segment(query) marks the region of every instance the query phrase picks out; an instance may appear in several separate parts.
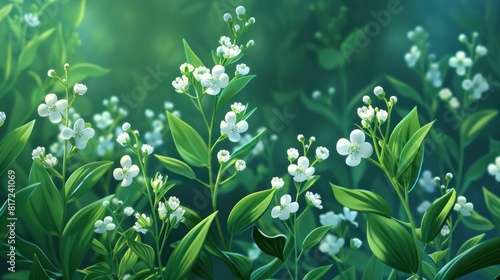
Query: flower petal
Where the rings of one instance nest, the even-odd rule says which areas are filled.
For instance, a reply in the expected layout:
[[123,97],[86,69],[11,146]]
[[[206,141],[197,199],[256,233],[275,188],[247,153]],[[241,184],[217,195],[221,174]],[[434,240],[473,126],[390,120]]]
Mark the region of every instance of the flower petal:
[[307,157],[303,156],[302,156],[300,157],[299,157],[297,161],[297,165],[301,167],[303,169],[305,169],[309,167],[309,159]]
[[239,142],[241,139],[241,135],[237,132],[230,131],[228,134],[228,137],[231,142]]
[[84,139],[80,137],[76,138],[75,139],[75,147],[80,150],[81,150],[85,149],[86,145],[86,143],[85,139]]
[[130,177],[134,177],[138,175],[140,171],[138,166],[136,165],[132,165],[129,169],[129,171]]
[[297,212],[299,208],[299,204],[297,202],[293,202],[289,204],[286,208],[289,213],[293,213]]
[[465,205],[466,201],[466,198],[463,196],[459,196],[457,199],[457,203],[460,205]]
[[66,109],[68,105],[68,104],[67,100],[63,99],[61,100],[60,100],[56,102],[55,103],[56,109],[61,112],[62,112],[63,114]]
[[350,142],[354,142],[360,144],[364,142],[365,140],[365,136],[364,132],[359,129],[354,129],[350,134]]
[[67,127],[64,127],[61,132],[61,137],[66,140],[71,138],[72,136],[73,138],[73,134],[74,134],[72,129]]
[[286,220],[290,217],[290,213],[287,211],[282,211],[279,217],[280,220]]
[[307,178],[311,177],[314,173],[315,172],[315,168],[314,167],[310,167],[305,170],[305,174]]
[[366,142],[365,142],[360,145],[359,156],[364,157],[362,158],[367,158],[371,156],[373,152],[373,148],[371,144]]
[[298,166],[296,164],[292,164],[288,166],[288,170],[289,174],[293,176],[296,175],[297,171],[296,173]]
[[207,88],[205,92],[206,94],[213,95],[213,96],[218,94],[220,92],[220,88],[216,86],[211,86]]
[[132,165],[132,161],[129,155],[126,155],[121,158],[120,163],[122,167],[130,167]]
[[229,125],[233,125],[235,124],[237,119],[236,115],[233,111],[229,111],[225,116],[225,120],[228,124]]
[[126,187],[130,185],[133,181],[133,179],[132,178],[127,176],[127,177],[124,178],[121,185],[122,187]]
[[283,195],[280,199],[280,204],[285,206],[291,203],[292,199],[290,195],[288,194]]
[[124,170],[121,168],[115,168],[113,172],[113,176],[115,179],[116,180],[122,180],[124,177],[122,171]]
[[353,167],[359,165],[361,159],[358,155],[354,154],[350,154],[346,159],[346,164],[349,166]]
[[272,208],[271,215],[273,218],[277,218],[279,217],[281,213],[281,209],[280,206],[276,206]]
[[221,88],[223,88],[227,87],[227,86],[229,82],[229,76],[226,74],[224,73],[220,75],[218,79],[217,86]]
[[45,104],[40,104],[38,107],[38,113],[41,117],[45,117],[49,115],[49,107]]
[[224,66],[220,65],[215,65],[212,69],[212,74],[217,77],[218,77],[225,72],[225,70]]
[[247,131],[248,127],[248,123],[244,120],[241,121],[236,124],[236,125],[238,129],[238,131],[239,133],[243,133]]
[[88,127],[90,128],[85,128],[83,131],[83,136],[85,139],[89,139],[93,137],[95,135],[95,131],[92,128]]
[[49,114],[50,121],[53,123],[59,123],[61,121],[62,117],[60,113],[58,112],[53,112]]
[[349,154],[349,151],[350,141],[345,138],[340,138],[342,139],[339,139],[336,145],[336,149],[339,154],[344,156]]
[[221,121],[220,128],[222,133],[227,134],[229,134],[230,130],[229,131],[229,126],[225,121]]
[[75,122],[74,126],[74,130],[84,130],[85,126],[85,123],[83,119],[81,118],[80,118]]
[[47,105],[51,105],[57,102],[57,96],[53,93],[48,94],[45,98],[45,101]]

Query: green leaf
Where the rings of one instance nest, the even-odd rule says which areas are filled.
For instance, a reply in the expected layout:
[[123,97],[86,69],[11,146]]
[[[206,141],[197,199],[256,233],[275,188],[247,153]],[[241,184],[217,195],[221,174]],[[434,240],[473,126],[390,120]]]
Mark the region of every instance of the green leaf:
[[194,172],[189,165],[177,159],[169,157],[157,155],[155,153],[155,156],[162,164],[166,169],[172,172],[183,176],[190,179],[196,179],[196,176]]
[[262,191],[253,193],[242,198],[233,208],[228,216],[227,225],[228,230],[231,235],[235,235],[240,233],[254,224],[267,210],[272,200],[274,193],[275,189],[268,189]]
[[[434,266],[425,261],[423,261],[422,264],[422,269],[423,275],[425,279],[434,279],[434,278],[436,274],[436,270]],[[413,275],[410,279],[421,280],[415,275]]]
[[109,255],[108,249],[98,240],[94,238],[92,241],[91,248],[94,251],[99,254],[104,255]]
[[436,275],[435,280],[456,279],[469,273],[480,269],[486,267],[500,264],[500,237],[496,237],[476,245],[457,256],[447,263]]
[[304,276],[303,280],[319,280],[330,270],[333,265],[332,263],[332,265],[328,265],[315,268],[310,271]]
[[312,178],[308,179],[304,185],[300,190],[299,195],[303,194],[305,192],[317,182],[321,176],[319,175],[314,175]]
[[39,35],[35,35],[26,45],[21,51],[19,57],[16,72],[19,74],[26,68],[32,64],[36,57],[39,45],[43,42],[54,32],[56,28],[55,27],[45,31]]
[[203,220],[186,234],[175,248],[170,257],[166,266],[165,271],[166,279],[183,279],[189,272],[194,265],[203,246],[211,224],[217,213],[216,211]]
[[[251,273],[251,278],[249,279],[255,280],[266,280],[272,277],[278,271],[283,268],[283,263],[282,261],[278,259],[274,259],[274,260],[256,269],[252,272]],[[287,243],[284,250],[284,258],[287,259],[291,253],[295,243],[293,236],[292,235],[289,239],[288,237]],[[248,279],[249,278],[242,278],[244,279]]]
[[125,253],[120,261],[118,269],[118,275],[120,279],[130,270],[131,270],[136,263],[138,259],[138,255],[134,253],[130,247]]
[[195,264],[192,269],[192,273],[202,279],[208,280],[212,280],[214,279],[213,272],[213,265],[211,259],[206,252],[202,251],[201,250],[198,256],[197,262]]
[[377,258],[389,266],[403,272],[414,274],[418,272],[420,259],[412,237],[404,227],[394,220],[378,215],[368,214],[367,231],[367,238],[369,246],[372,251]]
[[249,81],[255,77],[255,75],[248,75],[244,76],[241,76],[231,81],[228,85],[228,86],[223,89],[219,96],[217,104],[217,111],[221,109],[229,100],[237,94],[247,85]]
[[0,174],[4,173],[13,161],[14,161],[24,148],[32,132],[35,122],[34,120],[14,130],[5,137],[0,143]]
[[334,48],[327,48],[319,50],[318,55],[318,61],[321,66],[325,69],[327,70],[331,70],[344,65],[345,61],[344,62],[344,57],[340,51]]
[[188,63],[194,66],[194,68],[205,65],[203,63],[193,51],[190,47],[185,39],[183,39],[183,42],[186,59],[187,63]]
[[150,246],[137,241],[131,237],[129,235],[125,234],[126,241],[129,248],[132,252],[134,254],[144,262],[144,263],[150,270],[153,274],[155,271],[155,254],[154,249]]
[[101,262],[96,263],[80,271],[84,274],[87,274],[87,276],[91,275],[103,275],[101,276],[113,274],[113,272],[109,264],[101,261]]
[[432,204],[425,212],[422,218],[421,227],[421,235],[423,243],[429,243],[438,235],[445,224],[447,219],[451,213],[455,204],[456,198],[456,193],[454,189],[451,190],[432,203]]
[[188,124],[172,114],[167,111],[167,117],[169,125],[176,148],[179,153],[184,160],[187,163],[197,167],[208,166],[208,148],[207,146],[197,131]]
[[356,271],[354,267],[351,267],[345,270],[341,273],[335,277],[334,276],[333,280],[356,280]]
[[382,279],[384,275],[383,272],[384,267],[382,263],[374,256],[371,256],[369,260],[364,269],[363,272],[362,280],[377,280]]
[[[33,264],[34,255],[36,255],[39,262],[46,272],[50,272],[53,276],[60,276],[59,270],[54,265],[40,248],[36,245],[23,239],[19,236],[16,235],[15,243],[16,255],[16,266],[27,268],[29,269]],[[6,255],[6,254],[10,253],[10,247],[6,246],[8,242],[6,238],[4,241],[5,246],[2,246],[2,254]]]
[[230,161],[228,162],[227,166],[232,166],[236,160],[241,159],[243,160],[250,155],[260,140],[261,137],[266,133],[266,129],[264,129],[250,140],[236,149],[231,155]]
[[257,246],[265,253],[269,255],[277,258],[284,262],[285,260],[283,255],[283,251],[285,247],[287,238],[284,234],[280,234],[273,236],[269,236],[265,234],[256,226],[253,227],[252,237]]
[[[40,185],[40,183],[36,183],[19,190],[12,194],[9,192],[4,203],[0,209],[0,238],[3,240],[8,234],[8,224],[10,223],[10,219],[16,220],[21,214],[29,200],[32,195]],[[9,211],[9,204],[12,205],[14,201],[15,207],[15,211]]]
[[85,10],[86,0],[80,0],[79,3],[72,3],[72,5],[68,5],[71,10],[66,14],[64,15],[70,15],[66,17],[69,23],[70,23],[71,29],[75,29],[80,25],[83,20],[85,12]]
[[37,280],[50,279],[49,277],[43,268],[38,259],[36,253],[33,257],[33,263],[30,272],[29,276],[29,280]]
[[112,195],[101,199],[81,209],[76,213],[71,218],[64,229],[60,242],[59,251],[60,261],[63,274],[65,279],[71,279],[79,264],[87,251],[91,245],[95,235],[95,231],[94,222],[100,219],[102,219],[107,209],[102,206],[103,201],[108,200],[112,197]]
[[420,93],[415,90],[414,88],[403,82],[395,78],[390,76],[386,76],[386,78],[391,84],[395,89],[398,94],[414,101],[420,105],[420,106],[427,107],[427,105],[422,98]]
[[68,199],[68,203],[73,201],[85,194],[99,181],[110,168],[114,163],[110,161],[104,161],[102,162],[95,162],[84,165],[79,168],[71,174],[67,181],[65,185],[65,192]]
[[416,159],[420,165],[421,157],[418,157],[419,152],[423,153],[423,149],[421,149],[424,143],[424,139],[432,126],[434,121],[425,125],[419,129],[415,132],[404,146],[399,156],[398,167],[397,171],[396,178],[399,178],[404,171],[406,171],[409,166],[412,165]]
[[494,229],[495,227],[491,221],[490,221],[486,218],[475,211],[472,211],[470,216],[464,216],[462,220],[463,223],[468,227],[473,230],[478,231],[488,231]]
[[332,227],[331,225],[327,225],[316,228],[307,235],[304,240],[301,246],[301,251],[305,251],[311,248],[320,242],[329,231]]
[[6,17],[7,17],[11,10],[12,10],[13,6],[13,4],[9,4],[5,6],[0,9],[0,22]]
[[495,218],[499,220],[500,220],[500,198],[487,189],[488,188],[483,187],[483,192],[485,203],[488,209],[493,216]]
[[437,268],[438,266],[439,268],[439,262],[448,254],[449,250],[449,248],[445,249],[447,250],[437,251],[431,254],[429,254],[429,256]]
[[485,233],[478,235],[469,239],[462,244],[456,254],[457,255],[459,255],[469,249],[473,247],[480,242],[485,235]]
[[482,110],[472,114],[465,119],[460,128],[460,132],[461,142],[464,148],[468,146],[472,142],[494,117],[498,114],[498,110]]
[[[253,262],[245,256],[236,253],[230,252],[221,251],[213,242],[207,239],[205,243],[205,248],[209,253],[218,258],[222,260],[229,268],[232,274],[239,279],[250,279],[250,276],[253,270]],[[275,259],[276,260],[282,265],[282,261]]]
[[357,189],[349,189],[334,185],[335,184],[330,183],[335,197],[341,204],[353,210],[377,214],[387,217],[391,217],[391,209],[387,203],[382,197],[375,193],[370,191]]
[[495,160],[495,158],[499,152],[490,150],[489,153],[481,157],[469,166],[467,170],[463,179],[463,183],[461,188],[459,189],[459,193],[462,194],[466,192],[472,182],[480,179],[487,171],[487,166]]
[[70,68],[70,72],[71,74],[69,78],[72,84],[73,83],[80,83],[82,82],[89,77],[99,77],[104,75],[110,72],[110,69],[107,69],[97,65],[90,63],[78,63],[80,64],[71,65]]
[[399,159],[401,152],[406,144],[409,140],[420,128],[420,124],[418,118],[418,112],[416,106],[398,123],[392,132],[389,139],[388,145],[390,148],[394,157]]

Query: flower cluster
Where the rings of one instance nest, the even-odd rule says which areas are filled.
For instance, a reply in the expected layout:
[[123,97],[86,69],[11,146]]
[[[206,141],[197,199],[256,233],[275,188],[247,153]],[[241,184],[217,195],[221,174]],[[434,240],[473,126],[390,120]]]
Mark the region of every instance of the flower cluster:
[[[161,220],[165,221],[166,222],[168,221],[173,228],[177,228],[185,212],[185,210],[181,207],[180,206],[180,201],[177,197],[173,196],[168,199],[167,204],[163,202],[159,202],[158,207],[158,214]],[[164,218],[168,217],[168,219]]]
[[488,165],[487,170],[490,175],[495,177],[496,182],[500,182],[500,156],[498,157],[496,157],[495,162]]

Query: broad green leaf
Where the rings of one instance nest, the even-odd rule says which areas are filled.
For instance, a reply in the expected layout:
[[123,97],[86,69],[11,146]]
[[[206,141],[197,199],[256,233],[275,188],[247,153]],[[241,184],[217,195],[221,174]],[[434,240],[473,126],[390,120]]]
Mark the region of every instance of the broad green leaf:
[[456,255],[460,255],[463,252],[471,248],[480,242],[485,235],[485,233],[478,235],[469,239],[462,244],[458,250],[456,254]]
[[78,3],[72,3],[72,5],[68,5],[68,8],[72,9],[68,12],[69,16],[66,17],[72,29],[76,29],[80,25],[83,20],[85,12],[85,10],[86,0],[79,0]]
[[[3,238],[7,236],[9,230],[8,225],[11,221],[10,219],[14,220],[18,218],[21,214],[29,200],[32,195],[40,185],[40,183],[36,183],[19,190],[11,195],[10,190],[7,194],[6,200],[0,209],[0,237],[3,241]],[[10,205],[15,205],[15,211],[10,211],[9,208]]]
[[377,214],[387,217],[391,217],[391,209],[387,203],[382,197],[377,194],[370,191],[357,189],[349,189],[334,185],[335,184],[330,183],[335,197],[341,204],[353,210]]
[[299,195],[303,194],[305,192],[317,182],[321,176],[319,175],[315,175],[310,179],[308,179],[304,185],[300,190]]
[[168,122],[176,148],[179,153],[184,160],[187,163],[197,167],[208,166],[208,148],[207,146],[197,131],[188,124],[172,114],[167,111],[167,116]]
[[13,7],[13,4],[7,4],[7,5],[1,8],[0,11],[0,22],[9,14]]
[[149,269],[144,269],[146,270],[142,270],[131,275],[127,280],[150,280],[157,279],[157,276],[152,273]]
[[188,63],[194,66],[194,68],[205,65],[203,63],[193,51],[190,47],[185,39],[183,39],[183,42],[186,59],[187,63]]
[[113,273],[108,263],[104,262],[101,261],[101,262],[96,263],[80,271],[84,274],[91,275],[108,275]]
[[420,128],[420,124],[418,118],[418,114],[416,107],[406,115],[396,126],[392,132],[389,139],[388,145],[391,150],[393,157],[399,160],[401,152],[406,144],[409,140]]
[[131,270],[136,263],[138,259],[138,255],[134,253],[131,248],[128,248],[127,250],[121,259],[119,263],[118,271],[118,275],[120,279],[130,270]]
[[418,272],[420,259],[412,237],[404,227],[394,220],[378,215],[368,214],[367,231],[367,238],[369,246],[372,251],[377,258],[389,266],[403,272],[414,274]]
[[[46,272],[50,272],[51,276],[61,276],[60,272],[46,255],[44,251],[34,244],[25,240],[19,236],[16,235],[15,243],[16,253],[16,269],[17,266],[29,269],[33,266],[33,258],[36,254],[39,262]],[[7,246],[8,242],[9,241],[5,240],[4,241],[5,246],[2,246],[2,254],[6,255],[6,254],[10,253],[10,246]]]
[[394,269],[392,269],[391,273],[389,275],[388,280],[398,280],[398,270]]
[[447,263],[436,275],[434,279],[435,280],[456,279],[476,270],[486,267],[500,264],[500,237],[496,237],[476,245],[457,256]]
[[344,57],[340,51],[334,48],[327,48],[319,50],[318,55],[318,61],[319,63],[323,68],[327,70],[331,70],[344,65]]
[[447,219],[451,213],[455,204],[456,198],[456,193],[454,189],[451,189],[450,191],[432,203],[432,204],[425,212],[422,218],[421,227],[421,238],[424,243],[429,243],[438,235],[445,224]]
[[[233,275],[239,279],[250,279],[250,276],[253,270],[253,262],[245,256],[236,253],[230,252],[221,251],[213,242],[207,239],[205,243],[205,249],[212,255],[218,258],[224,262],[228,267]],[[279,259],[274,259],[279,261],[281,267],[282,263]]]
[[108,200],[113,196],[111,195],[92,203],[81,209],[71,217],[71,218],[64,229],[60,243],[59,250],[60,262],[62,267],[62,271],[65,279],[71,279],[79,264],[90,247],[95,235],[95,231],[94,222],[100,219],[103,219],[107,208],[102,207],[103,201]]
[[136,234],[136,231],[132,228],[134,227],[130,227],[129,229],[122,233],[114,245],[112,252],[112,255],[118,255],[123,249],[128,248],[127,245],[127,236],[131,238]]
[[16,129],[7,135],[0,143],[0,174],[4,173],[13,161],[14,161],[24,148],[32,132],[35,122],[34,120]]
[[356,280],[356,271],[354,267],[350,267],[342,272],[340,274],[333,278],[333,280]]
[[275,189],[269,189],[253,193],[242,198],[233,208],[228,216],[227,225],[228,230],[231,235],[235,235],[239,233],[252,226],[268,209],[273,197]]
[[488,209],[493,216],[495,218],[499,220],[500,220],[500,198],[490,191],[487,188],[483,187],[483,192],[485,203]]
[[199,253],[203,247],[209,229],[213,220],[217,214],[216,211],[203,220],[186,234],[175,248],[170,257],[166,266],[165,271],[166,279],[184,279],[194,265],[197,259]]
[[[423,261],[422,264],[422,269],[423,275],[425,279],[434,279],[434,278],[436,274],[436,270],[434,266],[425,261]],[[414,278],[410,278],[410,279],[421,280],[415,275],[414,275]]]
[[99,254],[104,255],[109,255],[108,249],[98,240],[94,238],[92,241],[91,248],[94,251]]
[[200,253],[196,262],[192,269],[192,273],[202,279],[208,280],[212,280],[214,279],[213,272],[213,265],[211,259],[206,252],[202,251],[200,251]]
[[488,220],[488,219],[481,215],[476,211],[472,211],[470,216],[464,216],[462,220],[461,221],[468,227],[473,230],[478,231],[487,231],[491,230],[495,228],[492,222]]
[[19,56],[18,61],[16,72],[19,74],[26,68],[32,64],[35,59],[39,45],[47,39],[55,30],[55,28],[50,28],[52,29],[47,30],[41,34],[34,36],[26,45],[21,51]]
[[490,151],[489,153],[481,157],[473,163],[469,165],[465,173],[463,180],[462,186],[459,190],[459,194],[464,194],[470,186],[472,182],[476,181],[482,178],[487,171],[487,167],[490,163],[494,162],[496,156],[498,156],[498,151]]
[[[278,271],[283,267],[283,263],[282,261],[278,259],[274,259],[274,260],[256,269],[252,272],[251,273],[251,280],[266,280],[270,278]],[[287,259],[291,253],[293,249],[295,242],[294,238],[291,236],[288,240],[284,250],[284,258]],[[249,278],[245,278],[243,279],[247,279]]]
[[382,263],[374,256],[371,256],[363,271],[363,273],[362,280],[378,280],[383,279],[384,274],[383,271],[384,268]]
[[34,255],[33,256],[33,260],[32,265],[29,276],[29,280],[39,280],[50,279],[49,277],[40,263],[38,259],[36,254]]
[[149,268],[151,272],[155,272],[155,254],[154,250],[150,245],[139,242],[127,235],[124,235],[126,239],[127,243],[128,246],[132,253],[136,255],[137,257],[143,261],[145,265]]
[[498,110],[482,110],[472,114],[465,119],[460,128],[460,133],[461,141],[463,148],[467,147],[479,134],[498,113]]
[[311,248],[319,243],[329,231],[332,227],[331,225],[327,225],[316,228],[307,235],[304,240],[301,246],[301,251],[305,251]]
[[223,89],[219,96],[217,103],[217,111],[218,111],[233,97],[237,94],[247,85],[249,81],[255,77],[255,75],[248,75],[244,76],[241,76],[231,81],[228,85],[228,86]]
[[416,131],[406,143],[400,153],[398,163],[398,167],[397,171],[396,178],[399,178],[404,171],[406,171],[409,166],[416,160],[420,163],[422,159],[417,157],[420,151],[423,153],[423,149],[421,149],[424,143],[424,139],[432,126],[434,121],[425,125]]
[[281,261],[285,261],[283,254],[283,251],[285,247],[287,238],[284,234],[280,234],[273,236],[269,236],[265,234],[256,226],[253,227],[252,237],[257,246],[265,253],[269,255],[277,258],[281,260]]
[[230,161],[228,162],[228,166],[232,166],[236,160],[241,159],[245,160],[244,159],[250,155],[260,140],[260,139],[266,132],[266,130],[264,129],[250,140],[236,149],[231,155]]
[[65,185],[65,192],[69,203],[80,197],[88,192],[102,177],[110,168],[114,163],[110,161],[104,161],[102,162],[95,162],[84,165],[79,168],[71,174],[67,181]]
[[166,169],[172,172],[183,176],[190,179],[196,179],[196,176],[194,172],[189,165],[177,159],[169,157],[157,155],[155,153],[155,156],[162,164]]
[[429,256],[437,268],[438,266],[439,268],[439,262],[448,254],[449,250],[449,248],[445,249],[447,250],[437,251],[431,254],[429,254]]
[[407,84],[395,78],[390,76],[386,76],[386,78],[391,84],[395,89],[397,94],[403,96],[416,102],[421,106],[426,107],[427,105],[422,98],[420,93],[418,92],[413,88]]
[[330,270],[333,265],[332,263],[332,265],[328,265],[315,268],[311,270],[304,276],[303,280],[319,280]]
[[80,64],[71,65],[70,68],[70,74],[69,79],[71,83],[80,83],[82,82],[89,77],[99,77],[104,75],[110,72],[110,69],[107,69],[97,65],[90,63],[78,63]]

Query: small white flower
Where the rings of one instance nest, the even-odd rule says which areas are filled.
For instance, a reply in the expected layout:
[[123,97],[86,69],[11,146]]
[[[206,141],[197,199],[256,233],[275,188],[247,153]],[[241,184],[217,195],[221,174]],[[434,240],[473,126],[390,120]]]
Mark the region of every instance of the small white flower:
[[172,212],[175,211],[180,205],[180,201],[177,197],[173,196],[170,196],[168,200],[168,204],[170,211],[168,212]]
[[86,85],[80,83],[76,83],[73,88],[74,92],[79,95],[80,95],[80,96],[85,94],[87,90],[87,89]]
[[323,206],[320,204],[322,203],[320,195],[316,193],[316,194],[313,193],[309,191],[307,191],[306,194],[306,198],[311,202],[313,206],[319,209],[323,209]]
[[130,216],[134,213],[134,209],[131,207],[125,207],[123,211],[126,216]]
[[389,106],[391,106],[391,107],[397,103],[398,102],[398,98],[395,96],[391,96],[389,100]]
[[421,202],[417,208],[417,212],[421,214],[422,214],[431,206],[431,202],[430,202],[426,200],[422,201],[424,202]]
[[311,97],[312,99],[316,99],[315,100],[320,98],[322,94],[321,95],[321,91],[317,90],[316,90],[312,92]]
[[246,107],[246,106],[241,103],[241,102],[236,102],[234,103],[230,106],[232,111],[236,113],[241,113],[245,111]]
[[485,56],[488,52],[487,48],[485,46],[481,45],[477,45],[476,48],[476,54],[479,56]]
[[492,176],[494,176],[496,181],[499,182],[500,182],[500,156],[498,157],[496,157],[495,162],[488,165],[487,169],[489,174]]
[[467,37],[466,35],[462,33],[461,35],[460,33],[458,38],[460,43],[461,42],[463,43],[467,42]]
[[120,163],[122,167],[123,168],[118,168],[114,169],[113,174],[114,178],[119,181],[122,180],[122,187],[126,187],[130,185],[133,181],[133,178],[137,176],[139,173],[139,167],[136,165],[132,165],[132,161],[130,157],[131,156],[126,155],[121,158]]
[[124,132],[128,131],[131,127],[130,123],[126,122],[125,121],[122,125],[122,129]]
[[482,97],[482,93],[489,90],[489,85],[487,81],[482,75],[482,74],[479,73],[474,76],[472,80],[468,79],[465,79],[462,83],[462,88],[467,91],[471,91],[472,93],[472,97],[477,100],[481,98]]
[[130,137],[128,133],[127,132],[123,132],[119,134],[116,140],[120,145],[125,147],[126,146],[130,143]]
[[[237,56],[241,53],[241,50],[239,46],[235,45],[232,45],[230,42],[230,46],[224,45],[225,44],[222,45],[217,48],[216,53],[222,55],[225,59],[229,59],[233,58]],[[250,70],[248,67],[248,71]],[[238,67],[237,70],[238,72]]]
[[287,148],[287,152],[288,160],[291,161],[292,161],[298,158],[299,156],[299,151],[297,149],[293,148],[289,148],[288,150]]
[[446,172],[445,179],[447,180],[451,180],[453,178],[453,174],[449,172],[447,174]]
[[420,57],[421,53],[421,52],[416,45],[413,45],[408,53],[405,54],[404,58],[408,66],[408,67],[413,68],[417,62]]
[[426,78],[429,82],[430,80],[434,87],[438,88],[442,86],[441,74],[439,70],[439,64],[437,63],[432,63],[429,65],[429,69],[427,73],[426,74]]
[[159,202],[158,205],[158,214],[160,219],[163,220],[164,220],[164,219],[167,215],[167,208],[166,208],[164,203],[163,202]]
[[324,214],[321,214],[319,217],[320,222],[323,226],[327,225],[331,225],[333,229],[334,228],[337,227],[340,223],[342,219],[340,216],[340,215],[335,214],[333,211],[329,211]]
[[207,68],[203,66],[200,66],[194,69],[196,70],[193,71],[193,75],[197,81],[201,81],[200,80],[202,76],[203,75],[211,73],[209,72],[211,71]]
[[93,230],[97,233],[101,234],[107,231],[111,231],[115,229],[116,227],[114,223],[111,222],[113,222],[113,218],[111,216],[107,216],[103,219],[105,220],[97,220],[94,225],[94,227],[97,229]]
[[184,75],[181,76],[183,77],[177,77],[173,82],[172,80],[172,85],[177,93],[185,93],[189,84],[189,82],[188,78]]
[[185,211],[182,207],[178,207],[174,212],[169,215],[169,220],[173,228],[177,228],[185,212]]
[[379,123],[381,124],[383,123],[387,120],[388,116],[388,112],[385,110],[381,109],[376,113],[376,117]]
[[352,240],[351,238],[352,244],[352,246],[359,249],[361,246],[363,242],[358,238],[353,238]]
[[174,103],[169,101],[165,101],[164,103],[164,107],[165,109],[170,111],[171,110],[173,109],[175,105],[174,104]]
[[241,6],[238,6],[235,11],[238,16],[241,15],[245,14],[246,12],[246,11],[245,7]]
[[237,72],[241,75],[243,76],[248,74],[250,70],[250,68],[245,64],[238,64],[236,67]]
[[59,123],[64,115],[65,115],[68,104],[67,100],[64,99],[58,100],[56,95],[53,93],[49,93],[45,98],[45,104],[41,103],[38,107],[38,114],[42,117],[49,116],[51,123]]
[[148,132],[150,131],[146,132],[144,137],[147,143],[153,146],[161,146],[163,143],[163,137],[160,131],[158,131]]
[[223,16],[223,20],[226,22],[228,22],[231,18],[232,20],[232,18],[231,14],[227,13],[226,12]]
[[348,208],[347,207],[343,207],[343,214],[339,214],[340,218],[343,220],[348,221],[355,226],[358,227],[358,223],[355,220],[356,217],[358,213],[357,211],[352,211]]
[[56,76],[57,74],[55,70],[53,69],[49,69],[47,73],[48,77],[52,77],[51,78]]
[[101,129],[105,129],[114,123],[110,112],[109,111],[105,111],[101,113],[103,114],[95,114],[93,117],[96,127],[100,128]]
[[375,90],[373,91],[376,96],[378,97],[382,95],[383,97],[384,90],[381,86],[377,86],[373,89]]
[[427,170],[423,171],[421,176],[418,182],[421,187],[424,188],[425,191],[429,193],[433,193],[434,192],[436,187],[437,187],[436,182],[435,178],[434,180],[432,173],[430,172],[432,171]]
[[363,107],[357,109],[357,113],[360,118],[369,122],[371,122],[374,115],[375,115],[375,111],[373,107],[371,106],[365,107],[367,106],[363,106]]
[[274,188],[278,190],[282,188],[283,187],[285,183],[283,179],[279,177],[273,177],[271,181],[271,185],[273,189]]
[[290,213],[294,213],[298,211],[300,205],[296,202],[292,202],[292,199],[290,195],[286,194],[287,195],[283,195],[280,199],[280,205],[273,207],[272,211],[271,212],[271,216],[274,218],[278,218],[281,220],[286,220],[290,217]]
[[145,155],[149,155],[153,153],[154,149],[151,145],[145,144],[143,144],[141,148],[141,150],[144,156]]
[[360,164],[361,158],[367,158],[371,156],[373,152],[373,148],[370,143],[365,142],[365,134],[360,129],[356,129],[351,132],[350,137],[350,141],[345,138],[339,139],[336,146],[337,152],[341,155],[347,155],[346,164],[350,166],[356,166]]
[[4,123],[6,119],[6,115],[5,112],[0,111],[0,126],[4,124],[2,123]]
[[237,123],[237,118],[236,114],[232,111],[229,112],[225,114],[225,120],[221,121],[220,127],[221,131],[221,133],[227,135],[230,141],[233,142],[239,142],[241,138],[240,132],[241,133],[243,133],[247,131],[248,127],[248,123],[244,120],[238,121]]
[[457,75],[461,76],[465,75],[466,72],[466,68],[472,66],[472,60],[466,56],[465,52],[462,51],[458,51],[455,56],[454,56],[449,59],[449,66],[453,68],[456,68]]
[[40,159],[42,158],[40,157],[45,155],[45,148],[43,147],[38,147],[32,151],[32,159],[34,160],[36,158]]
[[66,127],[62,128],[61,134],[62,138],[66,140],[72,138],[74,138],[75,142],[75,147],[80,150],[84,149],[87,145],[87,141],[93,137],[95,133],[95,132],[92,128],[88,127],[86,129],[84,120],[80,118],[75,122],[74,127],[73,129]]
[[246,167],[246,162],[243,160],[240,159],[235,162],[235,167],[237,171],[243,171]]
[[331,255],[335,255],[340,252],[341,248],[344,246],[345,242],[344,238],[338,238],[335,235],[328,233],[321,242],[319,246],[319,250],[324,253]]
[[164,184],[163,179],[163,177],[158,171],[155,175],[154,179],[152,179],[151,186],[152,184],[153,192],[155,192],[155,193],[162,188]]
[[288,171],[290,175],[294,176],[293,180],[299,183],[311,178],[315,172],[315,168],[313,167],[309,167],[310,162],[308,158],[304,156],[300,156],[297,161],[297,164],[290,164],[288,167]]
[[370,105],[371,103],[371,99],[368,95],[364,95],[366,96],[363,96],[362,100],[365,104]]
[[449,104],[452,108],[457,109],[460,105],[460,103],[456,97],[452,97],[449,101]]
[[454,206],[454,210],[460,212],[461,215],[464,216],[468,216],[472,215],[469,213],[473,211],[473,205],[471,202],[467,202],[466,197],[463,196],[459,196],[455,205]]
[[445,101],[449,100],[452,96],[452,93],[450,89],[448,88],[444,88],[440,90],[438,94],[440,98],[441,99]]
[[45,156],[45,162],[52,167],[55,167],[57,165],[58,161],[58,159],[51,154],[50,153]]
[[24,14],[24,19],[27,24],[32,27],[36,27],[36,26],[40,25],[40,20],[39,22],[38,16],[37,16],[32,13],[27,13],[29,14]]
[[194,71],[194,66],[188,63],[183,63],[180,67],[180,72],[185,75],[186,74],[190,73],[190,72]]
[[440,233],[443,237],[449,234],[450,233],[450,229],[448,225],[444,225],[440,232]]
[[215,95],[219,94],[220,90],[228,85],[229,81],[229,77],[225,72],[225,68],[221,65],[215,65],[212,69],[212,73],[206,73],[200,76],[200,82],[202,86],[206,87],[205,93],[211,95]]
[[322,161],[327,159],[329,156],[329,150],[326,148],[321,146],[316,148],[316,158]]
[[236,23],[233,27],[234,32],[237,33],[239,32],[240,28],[241,27],[237,24]]
[[227,162],[230,158],[230,152],[226,150],[222,149],[224,150],[220,150],[217,154],[217,158],[219,162],[219,163],[223,163]]
[[253,243],[251,248],[248,251],[248,255],[247,255],[249,259],[253,261],[257,260],[260,255],[261,251],[262,252],[258,246],[254,243]]
[[135,216],[137,220],[134,226],[133,227],[136,232],[139,232],[145,234],[151,226],[152,225],[151,220],[152,219],[144,214],[140,215],[138,214],[140,213],[136,213]]

